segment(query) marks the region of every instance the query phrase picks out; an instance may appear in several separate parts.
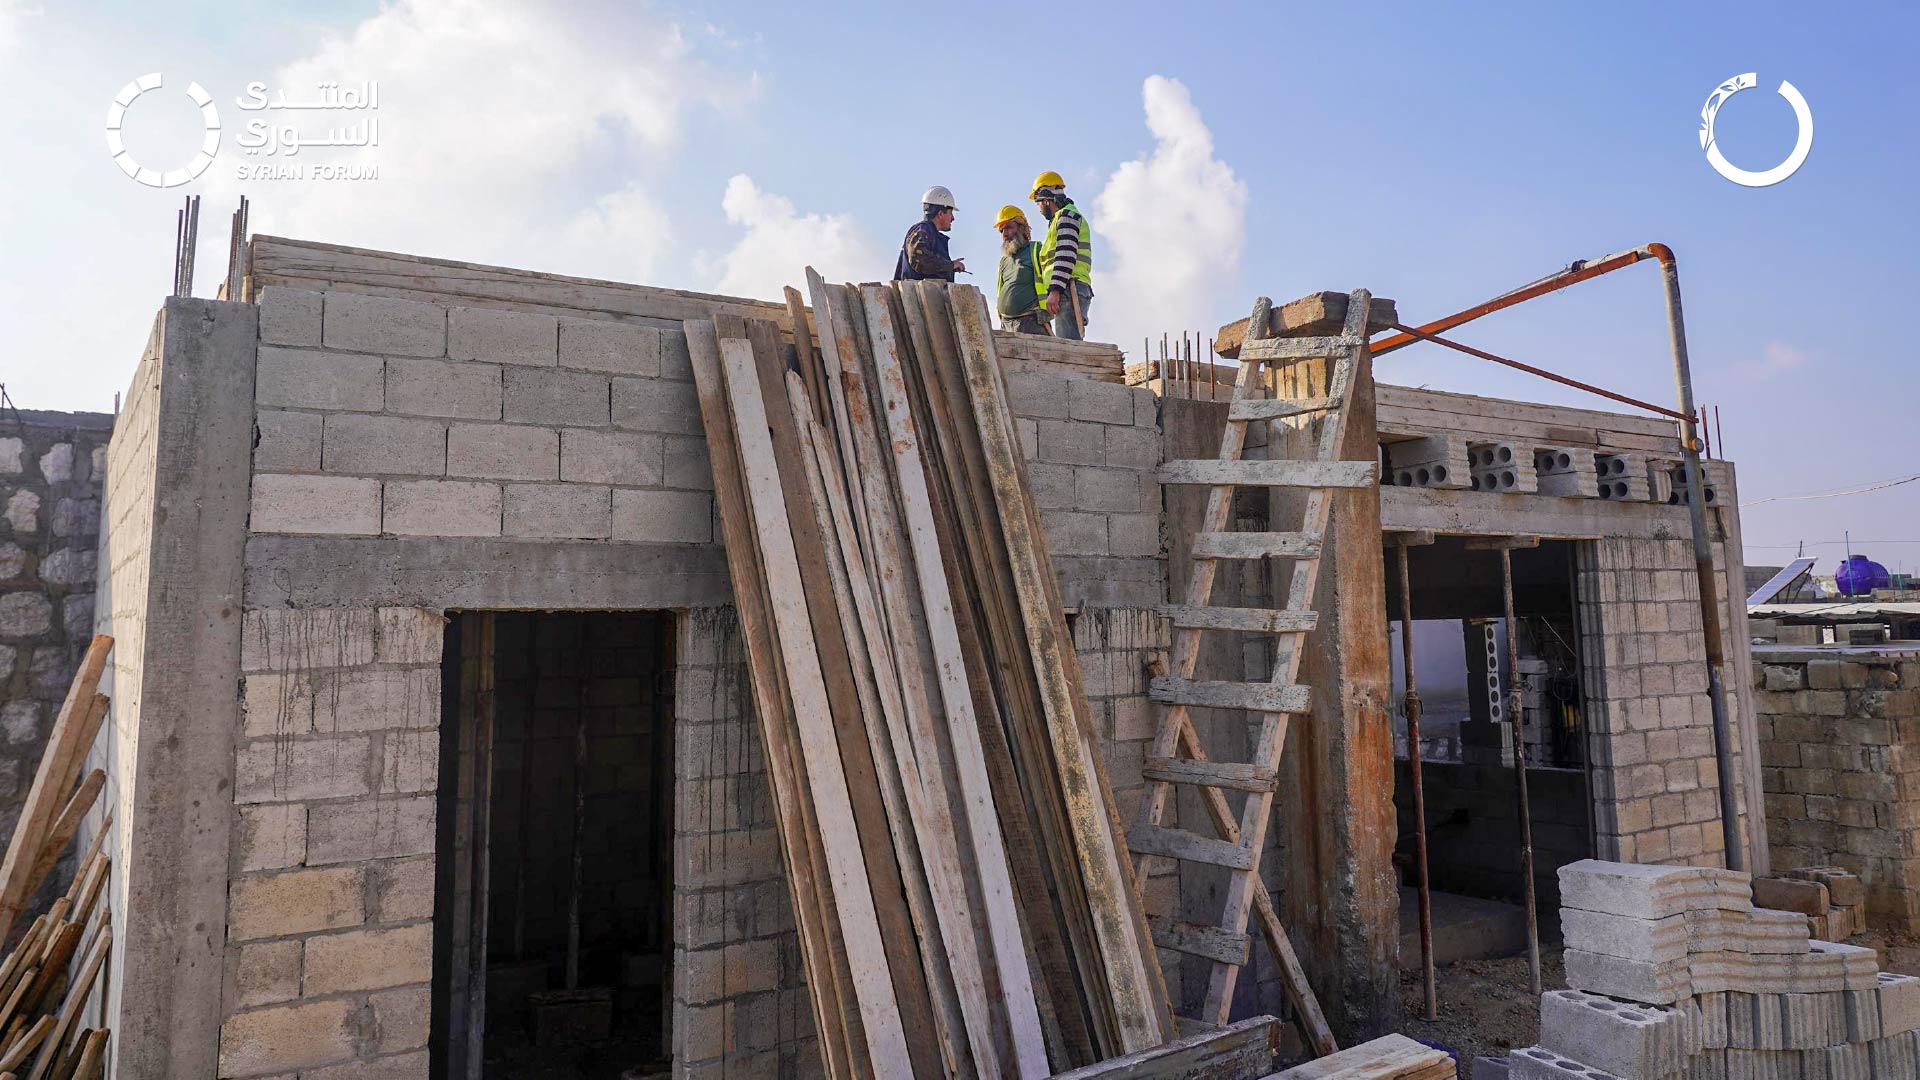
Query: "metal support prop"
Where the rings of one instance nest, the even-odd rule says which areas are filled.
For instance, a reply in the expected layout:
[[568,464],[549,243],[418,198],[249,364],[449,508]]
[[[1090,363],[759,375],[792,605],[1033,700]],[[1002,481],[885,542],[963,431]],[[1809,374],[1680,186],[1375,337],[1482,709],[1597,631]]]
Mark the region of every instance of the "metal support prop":
[[1722,675],[1724,659],[1720,609],[1707,524],[1698,433],[1676,260],[1670,249],[1660,243],[1648,246],[1662,265],[1679,409],[1688,419],[1681,421],[1681,443],[1685,466],[1685,480],[1706,655],[1707,677],[1725,851],[1724,860],[1728,870],[1746,870],[1747,862],[1740,836],[1731,730]]
[[1524,896],[1527,923],[1530,993],[1537,996],[1542,992],[1542,982],[1533,852],[1526,768],[1526,749],[1522,721],[1522,700],[1518,662],[1518,627],[1515,609],[1510,547],[1502,546],[1499,551],[1501,561],[1509,675],[1508,716],[1513,736],[1513,754],[1518,818],[1520,831]]
[[1423,770],[1420,723],[1422,710],[1415,671],[1408,547],[1432,541],[1432,533],[1396,534],[1394,540],[1397,552],[1401,614],[1401,640],[1405,690],[1403,707],[1407,723],[1417,871],[1418,918],[1425,1001],[1424,1019],[1435,1022],[1438,1018],[1437,988],[1432,937],[1431,905],[1426,820],[1424,811]]

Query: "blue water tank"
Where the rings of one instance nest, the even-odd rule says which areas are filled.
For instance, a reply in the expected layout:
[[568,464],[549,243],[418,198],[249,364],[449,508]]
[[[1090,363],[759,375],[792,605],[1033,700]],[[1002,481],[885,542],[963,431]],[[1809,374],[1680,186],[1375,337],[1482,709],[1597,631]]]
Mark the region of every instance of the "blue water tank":
[[1841,563],[1835,573],[1836,585],[1843,596],[1868,596],[1874,589],[1885,589],[1890,587],[1891,579],[1889,572],[1883,565],[1872,561],[1864,555],[1855,554]]

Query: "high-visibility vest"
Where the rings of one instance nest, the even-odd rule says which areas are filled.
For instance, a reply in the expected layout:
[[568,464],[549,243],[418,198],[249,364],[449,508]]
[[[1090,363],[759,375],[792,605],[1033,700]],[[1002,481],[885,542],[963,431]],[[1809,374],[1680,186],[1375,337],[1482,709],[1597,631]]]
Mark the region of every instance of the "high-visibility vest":
[[1091,224],[1072,202],[1068,202],[1056,212],[1053,218],[1049,220],[1047,229],[1040,246],[1040,257],[1041,273],[1040,288],[1043,294],[1049,288],[1054,251],[1057,244],[1057,229],[1061,214],[1070,207],[1081,217],[1081,232],[1080,245],[1072,276],[1077,282],[1091,283]]
[[[1039,307],[1044,293],[1038,243],[1029,242],[1017,256],[1002,255],[997,271],[995,291],[1000,315],[1011,318],[1025,314]],[[1020,279],[1029,269],[1032,277],[1024,284]]]

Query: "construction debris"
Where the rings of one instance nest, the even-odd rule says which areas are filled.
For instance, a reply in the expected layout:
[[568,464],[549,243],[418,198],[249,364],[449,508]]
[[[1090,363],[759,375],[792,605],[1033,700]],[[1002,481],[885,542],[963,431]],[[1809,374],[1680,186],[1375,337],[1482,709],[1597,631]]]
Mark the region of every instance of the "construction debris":
[[985,300],[977,289],[924,282],[832,287],[808,271],[818,353],[801,331],[789,360],[774,322],[689,321],[685,324],[791,883],[816,1017],[830,1076],[1038,1076],[1160,1046],[1174,1034],[1166,993],[1147,933],[1006,395]]
[[1711,868],[1634,865],[1586,860],[1560,868],[1567,979],[1571,988],[1542,994],[1540,1044],[1515,1051],[1507,1060],[1516,1080],[1614,1076],[1626,1080],[1669,1080],[1735,1077],[1908,1077],[1920,1075],[1920,978],[1881,973],[1873,950],[1809,939],[1803,914],[1755,907],[1755,882],[1742,872]]

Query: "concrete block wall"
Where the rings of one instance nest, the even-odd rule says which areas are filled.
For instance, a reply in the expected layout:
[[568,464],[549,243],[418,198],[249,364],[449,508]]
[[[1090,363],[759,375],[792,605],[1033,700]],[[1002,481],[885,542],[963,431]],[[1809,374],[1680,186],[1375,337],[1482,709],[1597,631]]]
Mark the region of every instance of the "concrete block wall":
[[434,895],[435,795],[438,785],[443,617],[435,611],[396,607],[377,609],[278,609],[249,611],[244,620],[241,687],[243,722],[236,750],[226,958],[225,1020],[220,1033],[219,1076],[426,1077]]
[[312,293],[275,287],[262,290],[257,402],[259,407],[251,531],[256,534],[447,536],[705,543],[715,536],[706,453],[683,336],[646,326],[436,304],[343,292]]
[[1761,742],[1762,779],[1775,869],[1814,865],[1839,865],[1860,876],[1868,887],[1867,912],[1870,925],[1912,932],[1920,929],[1920,661],[1913,654],[1821,653],[1811,650],[1769,650],[1756,652],[1751,676]]
[[[106,446],[115,419],[109,414],[19,411],[0,411],[0,835],[9,835],[34,773],[52,722],[92,634],[101,487],[106,469]],[[65,866],[54,876],[64,886]]]
[[[1588,702],[1589,760],[1592,766],[1597,858],[1640,863],[1722,866],[1725,843],[1719,821],[1718,786],[1696,578],[1690,540],[1655,537],[1607,537],[1578,546],[1579,633]],[[1739,716],[1740,679],[1728,678],[1729,714]]]

